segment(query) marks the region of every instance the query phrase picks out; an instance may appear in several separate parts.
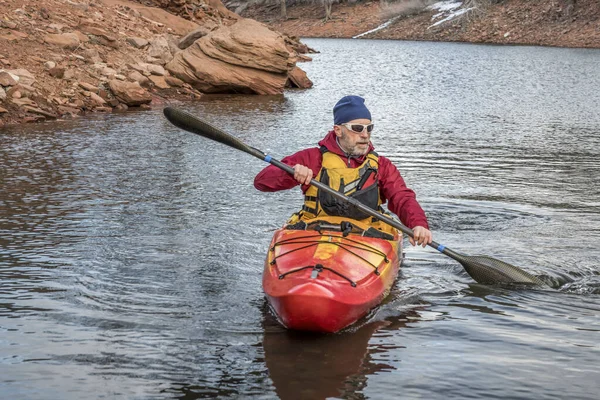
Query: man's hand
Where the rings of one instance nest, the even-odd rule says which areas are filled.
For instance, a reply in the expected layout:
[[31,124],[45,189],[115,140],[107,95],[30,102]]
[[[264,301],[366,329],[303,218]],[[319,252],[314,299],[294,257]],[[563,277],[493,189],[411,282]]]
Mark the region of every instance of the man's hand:
[[303,165],[297,164],[293,167],[294,171],[294,178],[301,184],[308,185],[313,177],[313,173],[311,169]]
[[414,239],[409,237],[409,242],[410,240],[411,245],[415,246],[415,244],[424,247],[432,241],[432,235],[431,231],[421,226],[417,226],[413,228]]

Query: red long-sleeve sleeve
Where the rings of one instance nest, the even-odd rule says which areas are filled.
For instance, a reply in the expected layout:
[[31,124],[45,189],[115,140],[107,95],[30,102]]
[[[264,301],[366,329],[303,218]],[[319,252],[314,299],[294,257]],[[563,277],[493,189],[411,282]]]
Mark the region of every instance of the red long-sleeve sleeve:
[[421,226],[429,229],[428,223],[425,213],[417,201],[414,191],[406,186],[405,182],[396,166],[392,164],[390,160],[380,155],[379,160],[379,180],[380,194],[384,202],[387,200],[388,209],[399,217],[402,223],[411,229],[417,226]]
[[[266,192],[272,192],[282,190],[290,189],[300,184],[290,174],[274,166],[270,165],[257,174],[254,180],[254,185],[256,189]],[[298,152],[283,159],[280,161],[292,167],[297,164],[306,166],[313,171],[313,177],[316,178],[318,173],[321,168],[321,155],[318,148],[310,148]],[[302,185],[303,193],[308,189],[309,185]]]

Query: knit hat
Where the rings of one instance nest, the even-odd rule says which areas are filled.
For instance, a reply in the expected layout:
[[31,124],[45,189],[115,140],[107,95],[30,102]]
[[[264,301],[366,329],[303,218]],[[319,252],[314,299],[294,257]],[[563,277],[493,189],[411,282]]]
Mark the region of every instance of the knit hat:
[[344,97],[337,102],[333,109],[334,121],[334,125],[339,125],[357,119],[366,119],[371,120],[371,114],[364,104],[364,99],[358,96],[350,95]]

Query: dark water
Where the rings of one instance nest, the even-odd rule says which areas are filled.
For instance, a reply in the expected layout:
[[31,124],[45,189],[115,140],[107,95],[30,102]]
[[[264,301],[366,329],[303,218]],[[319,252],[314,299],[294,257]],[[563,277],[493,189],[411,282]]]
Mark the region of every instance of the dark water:
[[432,250],[408,248],[401,276],[389,298],[365,320],[337,335],[310,336],[284,331],[267,311],[261,288],[262,264],[272,232],[301,204],[298,190],[267,195],[253,190],[252,178],[263,166],[260,161],[177,129],[163,119],[159,110],[4,129],[0,137],[0,397],[24,399],[122,398],[126,399],[201,398],[316,399],[475,398],[596,399],[600,369],[600,174],[599,51],[526,47],[506,47],[384,41],[306,40],[322,53],[303,66],[316,84],[312,90],[287,92],[284,97],[217,97],[181,106],[277,157],[315,144],[331,126],[331,107],[340,96],[351,93],[365,95],[377,125],[372,139],[380,153],[393,159],[428,213],[436,240],[467,254],[485,254],[515,264],[551,282],[557,290],[513,290],[475,285],[458,264]]

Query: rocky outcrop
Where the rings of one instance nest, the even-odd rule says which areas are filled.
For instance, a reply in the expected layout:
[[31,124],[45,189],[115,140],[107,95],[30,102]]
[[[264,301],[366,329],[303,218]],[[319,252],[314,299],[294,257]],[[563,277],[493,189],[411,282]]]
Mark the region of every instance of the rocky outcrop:
[[173,60],[166,65],[166,69],[173,75],[204,93],[223,93],[277,94],[282,93],[288,79],[288,73],[294,69],[296,60],[295,54],[288,50],[283,36],[269,29],[265,25],[249,19],[240,19],[230,27],[223,26],[203,36],[186,49],[176,54]]
[[[310,86],[304,74],[294,68],[298,55],[289,41],[255,21],[244,20],[220,6],[220,0],[197,0],[198,7],[184,19],[163,10],[124,0],[69,1],[59,0],[38,0],[34,3],[15,0],[0,0],[0,126],[23,122],[34,122],[58,118],[71,118],[89,112],[119,111],[134,107],[148,108],[150,103],[161,105],[170,99],[186,100],[199,98],[204,93],[224,92],[266,94],[281,93],[284,87]],[[176,3],[160,1],[170,7]],[[165,68],[166,64],[173,66],[170,70]]]

